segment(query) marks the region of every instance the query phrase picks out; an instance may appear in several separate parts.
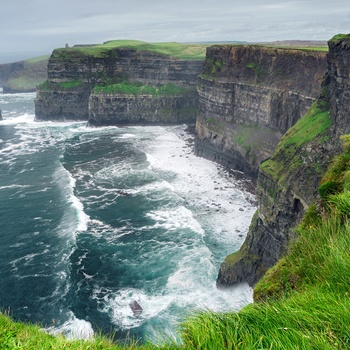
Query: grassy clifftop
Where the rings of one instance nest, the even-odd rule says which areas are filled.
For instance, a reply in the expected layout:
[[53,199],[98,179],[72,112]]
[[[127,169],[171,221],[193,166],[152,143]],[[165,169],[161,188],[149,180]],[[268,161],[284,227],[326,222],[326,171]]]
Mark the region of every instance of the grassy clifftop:
[[96,57],[104,57],[111,49],[122,48],[126,49],[128,48],[140,51],[147,51],[156,53],[180,59],[189,60],[204,60],[206,51],[207,44],[183,44],[174,42],[164,43],[150,43],[134,40],[114,40],[112,41],[108,41],[100,45],[76,46],[69,48],[56,49],[53,54],[57,56],[64,55],[65,53],[70,54],[74,53],[79,54]]

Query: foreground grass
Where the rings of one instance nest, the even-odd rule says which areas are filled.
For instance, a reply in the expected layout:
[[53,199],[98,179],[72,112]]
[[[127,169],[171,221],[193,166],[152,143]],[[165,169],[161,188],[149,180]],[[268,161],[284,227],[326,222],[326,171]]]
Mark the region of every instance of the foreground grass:
[[246,307],[238,313],[199,313],[182,325],[182,335],[187,349],[350,349],[350,256],[349,252],[350,238],[350,137],[345,137],[345,152],[335,159],[332,166],[326,175],[320,188],[321,201],[317,206],[311,206],[298,230],[299,238],[293,243],[287,256],[280,260],[278,264],[270,270],[254,289],[256,303]]
[[[37,325],[33,325],[14,322],[10,317],[0,313],[0,349],[12,349],[31,350],[48,349],[57,350],[61,349],[82,350],[100,350],[104,349],[109,350],[130,350],[137,349],[150,350],[158,347],[150,343],[141,345],[136,341],[131,340],[125,344],[114,342],[112,338],[108,338],[101,335],[96,336],[90,340],[69,340],[62,336],[53,336],[48,334]],[[176,348],[171,344],[166,344],[161,349],[170,350]]]
[[350,349],[350,343],[350,221],[350,135],[344,138],[344,153],[336,158],[325,176],[319,190],[321,199],[319,203],[310,207],[298,229],[299,238],[291,245],[288,254],[273,267],[255,287],[255,303],[246,307],[238,313],[230,312],[226,313],[198,312],[191,315],[181,325],[179,329],[183,344],[172,343],[163,345],[130,343],[126,345],[113,343],[111,339],[97,337],[90,341],[69,341],[61,337],[53,337],[41,331],[38,327],[16,323],[0,314],[0,349],[171,349],[214,349],[286,349]]
[[[286,300],[251,305],[237,314],[223,313],[199,314],[196,318],[185,325],[184,336],[187,349],[321,349],[348,349],[350,337],[348,327],[350,316],[350,301],[336,294],[329,294],[315,288],[303,293],[297,293]],[[199,335],[194,338],[194,334]]]

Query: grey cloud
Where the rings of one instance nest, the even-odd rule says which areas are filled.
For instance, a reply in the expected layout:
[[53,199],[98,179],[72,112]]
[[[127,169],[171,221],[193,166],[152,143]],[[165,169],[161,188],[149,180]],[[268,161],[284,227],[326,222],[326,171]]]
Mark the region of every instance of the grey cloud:
[[210,0],[141,0],[98,0],[14,0],[1,3],[1,17],[0,28],[1,32],[0,45],[2,52],[28,51],[37,52],[51,52],[53,48],[63,46],[66,41],[71,44],[82,43],[94,43],[114,39],[134,39],[150,41],[219,41],[228,40],[267,41],[289,39],[309,39],[326,40],[339,32],[349,32],[350,5],[347,0],[271,0],[267,1],[255,0],[223,0],[219,2]]

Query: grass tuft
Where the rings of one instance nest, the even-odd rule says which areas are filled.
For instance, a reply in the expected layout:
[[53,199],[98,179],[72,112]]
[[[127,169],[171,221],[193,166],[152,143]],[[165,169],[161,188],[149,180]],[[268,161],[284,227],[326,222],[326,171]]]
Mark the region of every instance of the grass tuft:
[[135,95],[139,95],[142,94],[158,96],[165,95],[177,95],[182,94],[188,92],[194,92],[194,89],[184,88],[178,86],[173,84],[162,85],[157,87],[146,85],[140,82],[131,82],[123,81],[125,82],[110,85],[106,86],[96,86],[93,90],[94,93],[112,94],[115,93]]
[[[308,151],[304,147],[311,141],[315,144],[321,144],[325,139],[328,131],[331,125],[331,120],[329,116],[328,104],[320,99],[313,103],[313,104],[308,111],[294,126],[290,128],[282,138],[276,149],[273,157],[263,163],[260,167],[263,171],[275,178],[279,183],[283,183],[287,175],[298,168],[303,164],[303,157],[307,158]],[[314,164],[316,170],[318,165]],[[284,171],[288,168],[288,172]]]

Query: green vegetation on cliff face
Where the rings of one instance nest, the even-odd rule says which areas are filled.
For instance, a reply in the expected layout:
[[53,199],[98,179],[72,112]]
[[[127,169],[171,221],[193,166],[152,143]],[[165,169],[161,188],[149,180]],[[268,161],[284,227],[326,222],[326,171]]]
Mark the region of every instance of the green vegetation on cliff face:
[[124,82],[116,84],[105,86],[95,86],[92,93],[99,94],[97,93],[110,94],[117,93],[122,94],[139,95],[143,94],[148,95],[158,96],[165,95],[176,95],[185,93],[195,91],[194,89],[184,88],[173,84],[169,84],[155,87],[153,86],[144,85],[142,82],[130,82],[124,81]]
[[[348,248],[350,244],[350,136],[344,137],[344,153],[334,159],[320,186],[321,200],[317,205],[311,205],[298,229],[298,237],[291,246],[288,253],[276,266],[271,269],[255,287],[255,303],[246,307],[238,313],[231,312],[225,313],[199,312],[192,315],[180,326],[180,334],[183,340],[182,344],[155,345],[150,343],[142,345],[135,342],[128,345],[113,344],[110,340],[99,337],[89,341],[69,341],[61,337],[53,337],[39,330],[39,327],[15,323],[7,317],[0,315],[0,343],[7,349],[73,349],[194,349],[286,349],[350,349],[350,300],[349,296],[350,276],[350,262]],[[327,187],[330,182],[336,185]],[[324,187],[333,189],[328,191]]]
[[[290,172],[294,171],[303,164],[303,154],[306,158],[308,151],[304,148],[311,140],[313,144],[321,144],[326,138],[327,133],[331,125],[331,120],[329,116],[328,105],[325,101],[319,99],[313,104],[305,115],[293,127],[292,126],[282,138],[272,158],[268,160],[261,165],[261,169],[266,173],[270,175],[280,183],[283,184],[286,177]],[[317,168],[318,164],[313,164]],[[287,168],[289,172],[285,172]]]
[[341,42],[343,40],[350,40],[350,34],[338,34],[333,37],[333,38],[329,40],[329,42],[338,43],[336,42]]
[[255,72],[255,76],[256,82],[257,84],[261,78],[266,74],[264,67],[261,66],[254,63],[249,63],[245,66],[248,68],[251,69]]
[[37,87],[42,91],[50,91],[56,87],[59,87],[63,89],[73,89],[78,87],[82,85],[83,84],[81,80],[71,80],[64,82],[60,82],[56,84],[54,84],[46,80]]
[[298,229],[298,237],[291,246],[287,255],[265,275],[255,288],[255,297],[256,303],[249,305],[238,313],[230,312],[226,313],[200,312],[191,315],[180,327],[180,334],[184,343],[163,345],[146,344],[142,345],[135,343],[123,347],[99,337],[91,341],[80,341],[70,342],[61,337],[55,338],[40,331],[38,327],[14,323],[4,315],[0,315],[0,343],[5,344],[5,348],[28,349],[62,349],[66,348],[75,349],[179,349],[186,350],[205,349],[330,349],[350,349],[350,300],[349,296],[350,276],[350,262],[348,248],[350,244],[350,135],[344,138],[344,153],[335,158],[329,170],[323,179],[323,184],[334,182],[333,191],[325,191],[320,187],[322,198],[318,205],[311,205]]
[[75,88],[82,85],[82,82],[79,80],[72,80],[74,81],[61,82],[60,81],[59,86],[65,89]]
[[255,287],[255,297],[256,303],[247,307],[237,314],[231,313],[219,314],[209,313],[199,314],[183,325],[185,343],[193,345],[189,349],[227,348],[232,349],[348,349],[350,345],[350,334],[348,326],[350,321],[349,298],[350,272],[349,248],[350,240],[350,226],[348,221],[350,217],[350,136],[345,137],[344,153],[336,158],[324,178],[322,183],[337,182],[336,190],[323,197],[319,205],[310,207],[298,229],[299,238],[292,244],[287,255],[274,267],[264,277]]
[[97,57],[104,57],[111,49],[120,48],[126,49],[128,48],[140,51],[148,51],[180,59],[189,60],[204,60],[207,46],[206,44],[182,44],[174,42],[166,43],[149,43],[141,41],[131,40],[113,40],[100,45],[86,46],[78,46],[67,48],[55,49],[54,54],[61,57],[65,57],[65,54],[70,56],[74,53],[82,55]]

